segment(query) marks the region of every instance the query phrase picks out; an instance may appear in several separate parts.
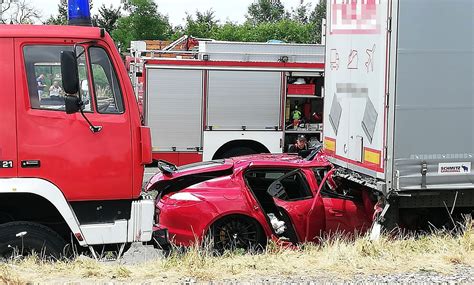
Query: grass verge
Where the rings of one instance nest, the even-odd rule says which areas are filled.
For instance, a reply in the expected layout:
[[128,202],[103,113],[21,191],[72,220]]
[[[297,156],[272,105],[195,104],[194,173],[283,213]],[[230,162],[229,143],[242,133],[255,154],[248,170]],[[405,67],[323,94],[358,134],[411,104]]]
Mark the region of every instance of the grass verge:
[[100,281],[109,281],[113,280],[138,283],[147,282],[163,282],[167,283],[183,281],[186,277],[201,281],[232,279],[247,280],[258,277],[274,276],[295,278],[303,276],[318,278],[323,277],[328,280],[332,278],[349,279],[356,275],[386,274],[425,271],[430,271],[448,274],[453,271],[456,265],[463,265],[474,267],[474,229],[470,225],[462,233],[454,235],[446,232],[438,232],[434,234],[422,236],[385,236],[376,241],[371,241],[365,236],[352,241],[339,237],[323,239],[320,244],[304,244],[295,249],[285,249],[270,243],[265,253],[252,255],[239,252],[229,252],[221,256],[215,256],[197,247],[180,254],[176,253],[165,259],[152,261],[138,265],[128,266],[117,263],[105,263],[87,259],[79,259],[52,263],[43,261],[34,256],[21,260],[13,260],[0,265],[0,283],[15,284],[31,282]]

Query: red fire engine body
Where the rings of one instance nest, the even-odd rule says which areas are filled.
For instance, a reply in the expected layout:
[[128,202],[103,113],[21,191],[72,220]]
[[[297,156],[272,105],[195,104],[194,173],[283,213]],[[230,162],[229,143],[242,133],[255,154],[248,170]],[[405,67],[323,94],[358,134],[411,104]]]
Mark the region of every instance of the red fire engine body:
[[[102,244],[123,244],[136,241],[147,241],[151,239],[154,207],[152,200],[140,198],[144,165],[151,162],[151,146],[149,129],[141,124],[138,106],[127,73],[112,39],[105,31],[98,28],[61,26],[29,26],[1,25],[0,30],[0,76],[1,80],[0,113],[0,254],[7,254],[10,248],[20,244],[30,250],[37,250],[44,246],[52,255],[57,255],[63,245],[73,236],[81,246],[88,246]],[[74,68],[67,70],[62,64],[62,54],[67,52],[77,54],[77,83],[83,103],[84,117],[80,113],[66,114],[64,80],[74,75]],[[95,132],[90,126],[87,120],[94,126]]]
[[[166,160],[178,165],[242,155],[258,153],[280,153],[286,151],[289,145],[294,143],[298,135],[306,135],[307,139],[321,140],[324,87],[324,46],[280,43],[248,43],[215,41],[207,39],[199,40],[197,47],[195,39],[189,46],[189,38],[185,37],[183,43],[173,43],[162,50],[148,50],[146,42],[132,42],[131,52],[133,57],[128,59],[130,74],[139,103],[142,109],[145,124],[151,128],[154,160]],[[301,117],[296,125],[293,121],[294,111],[300,112]],[[187,47],[191,46],[190,50],[175,50],[183,45]]]

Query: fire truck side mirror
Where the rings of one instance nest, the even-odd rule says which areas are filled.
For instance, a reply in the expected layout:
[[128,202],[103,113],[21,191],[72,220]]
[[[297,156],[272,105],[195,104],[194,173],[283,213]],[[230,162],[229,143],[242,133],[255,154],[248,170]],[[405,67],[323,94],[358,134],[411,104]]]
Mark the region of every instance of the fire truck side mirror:
[[79,80],[78,71],[77,60],[75,52],[71,51],[61,51],[61,62],[62,84],[63,88],[66,94],[77,94],[79,90]]

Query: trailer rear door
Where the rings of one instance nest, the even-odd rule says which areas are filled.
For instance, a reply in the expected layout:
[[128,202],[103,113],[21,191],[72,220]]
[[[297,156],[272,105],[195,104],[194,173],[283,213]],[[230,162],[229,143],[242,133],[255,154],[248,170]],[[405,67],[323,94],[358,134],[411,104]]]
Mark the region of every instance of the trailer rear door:
[[388,0],[345,1],[341,0],[328,0],[326,47],[324,129],[324,143],[325,149],[335,164],[375,177],[383,179],[385,176],[383,156],[384,151],[385,123],[386,76],[388,51],[387,46],[388,4]]
[[169,69],[159,69],[148,66],[146,72],[147,83],[146,102],[145,112],[147,125],[151,128],[153,148],[153,151],[161,151],[165,152],[174,151],[194,151],[202,149],[202,131],[203,127],[202,120],[203,84],[203,70]]

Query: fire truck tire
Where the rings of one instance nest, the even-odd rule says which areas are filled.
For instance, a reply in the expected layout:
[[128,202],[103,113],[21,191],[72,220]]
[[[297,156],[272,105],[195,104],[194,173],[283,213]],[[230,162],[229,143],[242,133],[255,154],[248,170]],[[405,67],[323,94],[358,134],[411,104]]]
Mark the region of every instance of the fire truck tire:
[[40,257],[49,259],[51,258],[58,259],[63,256],[63,251],[66,246],[64,239],[55,232],[49,228],[40,224],[29,222],[16,221],[3,224],[0,225],[0,257],[10,258],[13,255],[28,255],[34,252]]
[[259,153],[255,150],[251,148],[247,147],[236,147],[228,150],[222,154],[222,158],[227,158],[239,156],[254,154],[255,154]]

